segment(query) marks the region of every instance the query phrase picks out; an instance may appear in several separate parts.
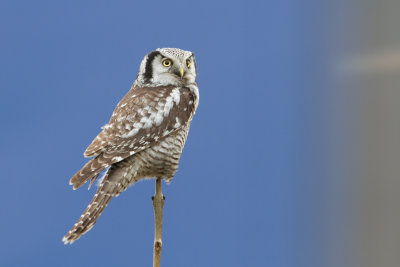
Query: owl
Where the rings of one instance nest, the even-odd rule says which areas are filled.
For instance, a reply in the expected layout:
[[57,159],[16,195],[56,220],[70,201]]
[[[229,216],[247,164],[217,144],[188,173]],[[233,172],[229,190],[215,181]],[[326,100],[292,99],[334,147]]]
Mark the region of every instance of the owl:
[[197,108],[199,100],[199,93],[196,81],[196,61],[192,52],[174,48],[161,48],[153,51],[146,55],[141,63],[137,77],[129,91],[117,105],[109,121],[84,152],[84,157],[93,157],[69,180],[74,190],[89,181],[89,188],[100,174],[104,171],[103,177],[99,182],[99,186],[92,200],[77,222],[62,240],[66,244],[71,244],[92,228],[112,198],[124,191],[131,185],[144,178],[162,178],[170,182],[178,168],[179,161],[187,136],[193,116]]

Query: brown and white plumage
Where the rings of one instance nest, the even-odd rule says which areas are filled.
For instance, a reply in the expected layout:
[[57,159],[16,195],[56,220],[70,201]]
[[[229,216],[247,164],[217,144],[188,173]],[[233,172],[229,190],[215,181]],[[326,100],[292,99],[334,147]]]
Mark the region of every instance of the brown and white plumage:
[[[172,179],[178,167],[179,160],[189,129],[192,118],[198,105],[199,97],[196,81],[196,66],[193,52],[172,48],[163,48],[154,51],[145,56],[141,64],[138,76],[130,90],[119,103],[112,115],[108,124],[104,126],[102,131],[93,141],[83,154],[87,157],[94,157],[79,171],[71,178],[70,182],[75,190],[91,179],[90,186],[102,171],[108,168],[93,199],[78,221],[63,239],[64,244],[72,243],[85,233],[91,229],[113,196],[117,196],[130,185],[145,177],[164,177],[168,182]],[[171,65],[165,64],[167,59]]]

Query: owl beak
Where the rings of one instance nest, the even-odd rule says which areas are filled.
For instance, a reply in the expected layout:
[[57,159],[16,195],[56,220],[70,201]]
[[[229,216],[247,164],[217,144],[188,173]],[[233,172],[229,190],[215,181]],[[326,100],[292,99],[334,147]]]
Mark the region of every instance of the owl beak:
[[181,79],[183,78],[184,74],[184,70],[181,66],[179,69],[179,71]]

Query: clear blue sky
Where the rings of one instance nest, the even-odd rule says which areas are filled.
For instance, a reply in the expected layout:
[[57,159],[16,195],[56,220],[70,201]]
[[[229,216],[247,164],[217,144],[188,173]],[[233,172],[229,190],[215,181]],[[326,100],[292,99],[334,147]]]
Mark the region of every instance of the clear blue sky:
[[333,233],[329,229],[335,216],[324,199],[326,183],[321,177],[326,158],[322,154],[327,127],[324,113],[326,64],[324,24],[328,23],[330,14],[326,7],[295,1],[171,1],[0,1],[0,73],[1,159],[0,230],[0,266],[151,266],[154,223],[151,199],[154,189],[154,181],[140,182],[112,201],[93,229],[71,246],[65,246],[60,240],[76,221],[93,196],[94,188],[89,191],[84,187],[74,192],[68,183],[69,179],[86,161],[81,154],[107,121],[117,103],[129,89],[136,76],[140,62],[145,54],[158,47],[176,47],[193,51],[197,60],[200,101],[181,160],[179,169],[172,184],[163,188],[165,196],[162,266],[321,266]]

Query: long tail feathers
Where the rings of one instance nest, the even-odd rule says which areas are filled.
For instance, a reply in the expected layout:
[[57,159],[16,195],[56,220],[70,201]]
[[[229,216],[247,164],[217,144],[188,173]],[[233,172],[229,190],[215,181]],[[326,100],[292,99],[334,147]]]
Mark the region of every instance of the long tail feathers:
[[70,243],[71,244],[78,239],[92,228],[101,214],[107,206],[110,201],[112,197],[111,194],[102,192],[100,187],[92,200],[86,209],[83,213],[78,221],[68,233],[62,240],[66,244]]
[[106,173],[102,182],[92,200],[77,222],[68,233],[62,240],[66,244],[70,243],[71,244],[78,239],[92,228],[104,210],[107,206],[113,196],[117,196],[128,187],[131,182],[133,182],[133,178],[135,174],[128,175],[130,167],[124,167],[119,164],[119,166],[114,165],[110,167]]

